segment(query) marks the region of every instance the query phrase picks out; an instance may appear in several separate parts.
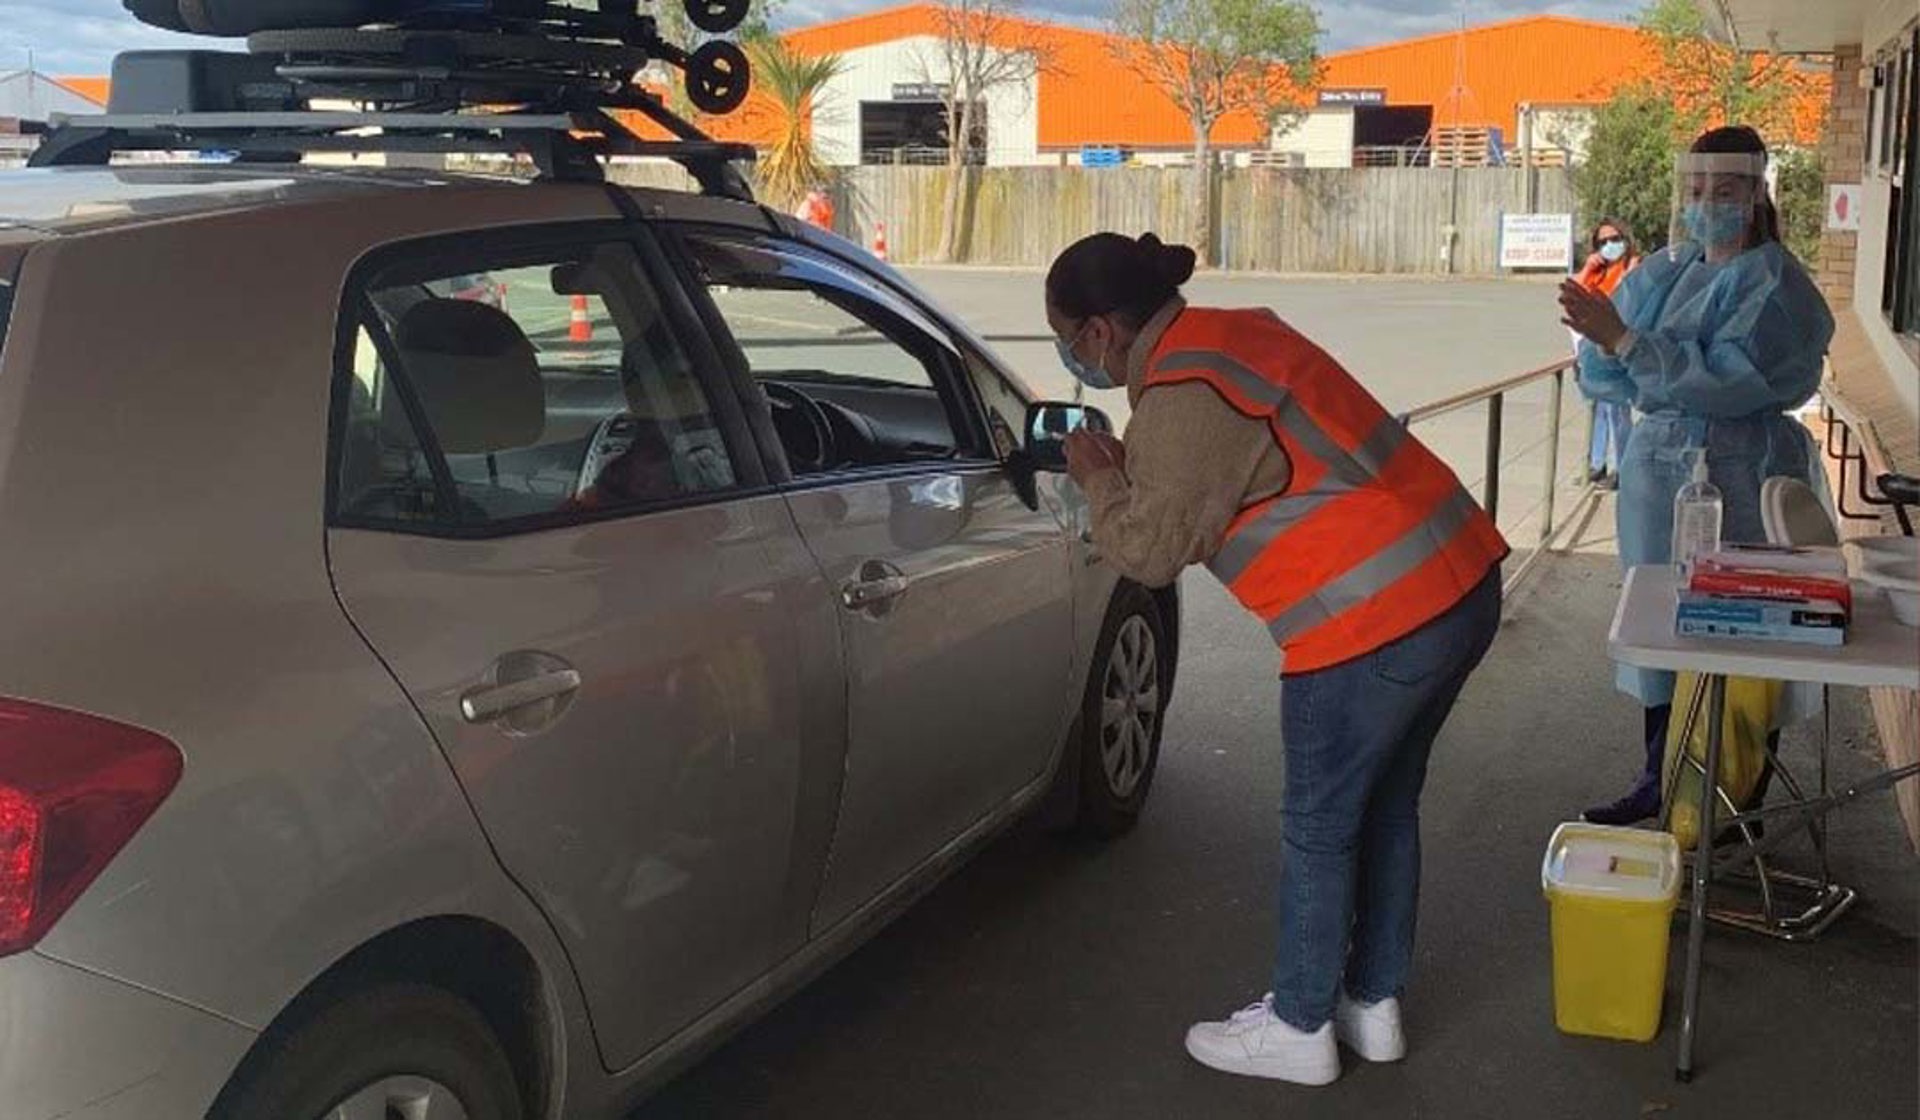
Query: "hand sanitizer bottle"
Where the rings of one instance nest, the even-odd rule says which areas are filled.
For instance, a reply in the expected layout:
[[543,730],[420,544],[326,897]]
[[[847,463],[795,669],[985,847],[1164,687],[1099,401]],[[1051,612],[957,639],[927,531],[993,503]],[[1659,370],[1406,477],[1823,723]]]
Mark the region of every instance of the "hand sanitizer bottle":
[[1706,449],[1700,448],[1690,452],[1693,457],[1690,481],[1679,489],[1674,500],[1671,557],[1683,585],[1690,578],[1694,559],[1700,555],[1719,550],[1723,517],[1723,499],[1720,490],[1709,481]]

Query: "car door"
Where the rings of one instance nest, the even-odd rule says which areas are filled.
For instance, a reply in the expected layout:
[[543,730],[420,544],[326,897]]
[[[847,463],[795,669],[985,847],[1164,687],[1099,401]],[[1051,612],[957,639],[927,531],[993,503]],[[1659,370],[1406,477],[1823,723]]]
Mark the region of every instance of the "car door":
[[554,922],[581,981],[605,1064],[625,1068],[802,945],[831,830],[845,748],[840,640],[827,589],[783,499],[771,490],[736,397],[692,322],[687,296],[641,231],[614,226],[589,233],[499,235],[389,248],[354,275],[343,329],[330,561],[341,602],[437,735],[500,859]]
[[845,789],[814,927],[816,934],[856,911],[1041,777],[1070,717],[1073,620],[1067,536],[1054,512],[1029,506],[995,453],[990,430],[955,349],[937,326],[845,265],[774,237],[707,231],[687,234],[684,243],[750,386],[769,397],[779,454],[791,467],[787,500],[804,539],[823,569],[838,613],[848,670],[849,742]]

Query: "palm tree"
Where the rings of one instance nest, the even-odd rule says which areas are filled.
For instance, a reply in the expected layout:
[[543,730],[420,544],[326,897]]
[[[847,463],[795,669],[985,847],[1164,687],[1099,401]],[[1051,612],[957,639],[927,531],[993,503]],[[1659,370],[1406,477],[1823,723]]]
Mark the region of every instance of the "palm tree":
[[829,168],[820,161],[813,145],[810,115],[818,109],[818,100],[829,83],[847,69],[840,55],[807,56],[796,52],[775,36],[765,36],[748,44],[755,87],[769,98],[780,115],[778,134],[755,168],[760,192],[772,206],[791,209],[810,188],[829,178]]

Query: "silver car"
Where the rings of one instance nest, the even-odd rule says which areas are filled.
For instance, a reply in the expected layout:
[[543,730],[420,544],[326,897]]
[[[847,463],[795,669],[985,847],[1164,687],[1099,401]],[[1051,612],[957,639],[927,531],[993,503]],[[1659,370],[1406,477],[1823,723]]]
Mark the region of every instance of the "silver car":
[[694,194],[350,168],[116,165],[0,174],[0,915],[0,1115],[10,1120],[600,1117],[613,1114],[868,937],[988,837],[1032,808],[1104,836],[1125,831],[1147,797],[1173,675],[1177,601],[1119,580],[1086,544],[1084,505],[1059,473],[1059,435],[1090,416],[1036,401],[976,337],[859,249],[748,204]]

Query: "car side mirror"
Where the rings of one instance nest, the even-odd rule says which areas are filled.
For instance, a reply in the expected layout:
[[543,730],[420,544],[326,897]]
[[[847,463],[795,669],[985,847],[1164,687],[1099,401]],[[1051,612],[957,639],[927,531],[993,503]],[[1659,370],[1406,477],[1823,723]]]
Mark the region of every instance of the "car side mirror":
[[1110,434],[1115,430],[1110,418],[1099,409],[1080,404],[1057,402],[1041,402],[1031,405],[1028,412],[1025,445],[1026,457],[1036,471],[1058,472],[1066,470],[1065,441],[1068,434],[1083,428],[1087,431]]

